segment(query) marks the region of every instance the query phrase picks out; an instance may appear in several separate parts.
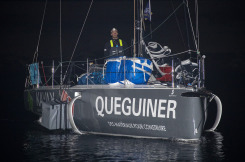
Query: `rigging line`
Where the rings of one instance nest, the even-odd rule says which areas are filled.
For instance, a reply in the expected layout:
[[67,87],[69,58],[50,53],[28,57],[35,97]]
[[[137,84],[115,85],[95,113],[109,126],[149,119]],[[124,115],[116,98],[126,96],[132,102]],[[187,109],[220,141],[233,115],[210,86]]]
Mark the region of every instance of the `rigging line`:
[[199,1],[195,0],[195,5],[196,19],[196,33],[197,45],[197,49],[199,53],[199,13],[198,6],[198,2]]
[[[142,20],[144,32],[146,29],[144,19],[144,8],[142,3],[142,15],[143,17]],[[149,6],[149,8],[150,8],[150,7]]]
[[63,82],[64,82],[66,76],[69,68],[70,66],[70,62],[71,62],[75,52],[77,46],[80,39],[80,37],[84,28],[88,15],[90,11],[91,7],[93,3],[93,0],[91,0],[91,2],[86,16],[82,27],[80,32],[76,43],[71,57],[69,62],[68,66],[64,75]]
[[[142,39],[143,34],[143,30],[144,16],[144,11],[143,0],[141,2],[141,13],[140,11],[141,15],[140,17],[141,21],[141,32],[140,37],[141,35],[140,39]],[[140,51],[139,56],[143,57],[142,46],[141,42],[140,44]]]
[[[74,63],[85,63],[85,65],[87,61],[71,61]],[[61,63],[64,63],[62,64],[69,63],[69,61],[65,61]],[[69,66],[67,65],[62,65],[65,66]]]
[[[170,57],[182,54],[189,52],[187,53],[192,52],[198,52],[195,50],[186,50],[186,51],[175,53],[170,55],[170,54],[163,57]],[[97,60],[109,58],[110,57],[115,55],[117,54],[112,54],[114,55],[107,56],[97,59]],[[90,62],[94,60],[88,60]],[[131,48],[133,46],[132,44]],[[78,60],[77,62],[79,62]],[[84,60],[83,62],[85,62]],[[149,59],[149,58],[148,57],[148,59]]]
[[46,12],[47,2],[47,0],[45,1],[45,5],[44,10],[42,18],[41,27],[40,29],[38,41],[35,53],[34,52],[33,62],[33,64],[36,57],[36,63],[37,61],[38,55],[38,51],[40,40],[40,39],[42,32],[43,24]]
[[62,5],[61,0],[60,1],[60,58],[61,62],[60,77],[60,85],[62,85],[62,74],[63,76],[62,71]]
[[135,0],[134,1],[134,45],[133,43],[134,48],[133,53],[133,57],[137,56],[136,55],[136,45],[135,41],[136,37],[136,32],[135,34],[136,30],[135,32],[136,25],[135,18],[135,11],[136,13],[135,8],[136,4],[135,6]]
[[46,84],[46,86],[48,86],[45,73],[44,69],[43,62],[41,62],[42,66],[42,70],[43,70],[44,77]]
[[[143,33],[143,29],[144,15],[143,10],[144,12],[143,0],[141,0],[140,13],[140,23],[141,21],[140,26],[140,31],[141,29],[140,36],[140,41],[142,39]],[[140,51],[139,55],[138,53],[139,57],[143,57],[142,50],[142,43],[140,43]]]
[[[82,63],[86,63],[88,61],[71,61],[75,63],[77,62]],[[63,63],[69,63],[69,61],[65,61],[61,63],[65,64]],[[64,65],[67,66],[69,65]]]
[[163,25],[177,10],[185,3],[183,2],[180,4],[179,5],[167,18],[161,23],[153,30],[148,34],[142,38],[144,39],[150,35]]
[[190,43],[189,32],[188,28],[189,30],[187,20],[187,16],[185,15],[187,15],[185,6],[184,9],[185,23],[186,27],[187,37],[188,48],[190,49]]
[[[182,34],[180,26],[177,15],[175,14],[177,13],[174,13],[176,20],[177,24],[181,37],[183,45],[186,46],[183,36],[183,34]],[[171,2],[173,10],[174,10],[174,7],[173,0],[171,0]]]
[[188,50],[181,52],[169,55],[163,57],[170,57],[182,54],[189,52],[187,53],[192,52],[198,52],[194,50]]
[[74,66],[82,70],[83,70],[87,71],[85,70],[87,69],[80,67],[79,66],[74,64]]
[[188,14],[191,27],[193,38],[196,48],[196,50],[198,50],[197,41],[196,40],[194,31],[192,23],[189,9],[188,0],[186,0],[186,3]]

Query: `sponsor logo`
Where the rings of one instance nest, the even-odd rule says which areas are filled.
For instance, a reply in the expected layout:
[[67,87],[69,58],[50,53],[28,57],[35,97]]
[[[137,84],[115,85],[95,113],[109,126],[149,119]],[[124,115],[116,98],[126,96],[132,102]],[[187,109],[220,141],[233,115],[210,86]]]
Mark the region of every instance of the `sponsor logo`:
[[126,98],[118,97],[106,97],[98,96],[95,101],[95,106],[98,116],[104,117],[106,115],[118,115],[131,116],[140,117],[138,116],[146,117],[167,118],[176,119],[176,112],[175,110],[177,106],[177,102],[175,100],[157,99],[138,98],[134,98],[124,97]]
[[175,93],[174,89],[172,89],[171,94],[170,93],[169,97],[175,97],[177,96],[173,93]]
[[163,125],[159,125],[143,124],[129,123],[125,123],[121,121],[120,122],[116,122],[108,121],[108,125],[111,127],[117,127],[126,128],[137,129],[141,129],[157,131],[166,131],[166,127]]
[[174,95],[174,88],[171,93],[171,95]]

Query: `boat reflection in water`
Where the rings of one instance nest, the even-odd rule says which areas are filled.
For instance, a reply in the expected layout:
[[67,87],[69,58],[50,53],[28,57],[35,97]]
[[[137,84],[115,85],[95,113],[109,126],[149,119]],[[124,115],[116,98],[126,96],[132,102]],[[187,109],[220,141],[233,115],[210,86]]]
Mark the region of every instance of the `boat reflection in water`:
[[161,161],[170,160],[177,161],[181,160],[194,161],[217,161],[225,160],[223,141],[223,137],[221,133],[217,132],[205,132],[200,141],[190,142],[163,140],[155,140],[147,139],[103,136],[91,135],[80,135],[68,133],[50,133],[46,134],[42,132],[34,133],[29,131],[24,145],[29,147],[25,147],[25,158],[35,162],[37,160],[42,161],[55,161],[72,160],[79,161],[84,160],[89,161],[110,160],[115,161],[119,160],[146,161]]

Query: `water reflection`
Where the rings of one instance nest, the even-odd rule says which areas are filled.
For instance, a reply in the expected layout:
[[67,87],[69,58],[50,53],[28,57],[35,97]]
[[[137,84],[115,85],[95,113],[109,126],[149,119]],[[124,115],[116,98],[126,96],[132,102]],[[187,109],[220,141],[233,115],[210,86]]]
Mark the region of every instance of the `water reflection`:
[[51,133],[35,132],[29,131],[27,133],[27,137],[24,143],[25,158],[31,161],[80,161],[84,160],[89,161],[118,161],[122,160],[131,161],[157,161],[155,160],[164,161],[177,161],[181,160],[192,161],[200,161],[215,160],[220,161],[224,159],[223,142],[223,136],[218,132],[213,132],[205,133],[199,142],[183,142],[162,140],[140,139],[120,137],[101,136],[89,135],[78,135],[71,133]]

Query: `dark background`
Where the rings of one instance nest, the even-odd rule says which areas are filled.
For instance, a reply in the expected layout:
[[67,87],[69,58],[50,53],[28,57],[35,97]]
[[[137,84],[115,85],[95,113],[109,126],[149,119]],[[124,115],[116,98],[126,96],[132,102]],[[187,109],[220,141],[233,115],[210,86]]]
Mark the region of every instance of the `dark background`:
[[[223,109],[223,114],[220,125],[218,129],[224,136],[224,143],[227,156],[231,159],[238,158],[243,149],[242,138],[245,133],[244,124],[244,74],[245,51],[244,40],[244,33],[245,26],[243,12],[244,5],[241,0],[199,0],[199,20],[200,42],[200,50],[202,55],[206,55],[206,87],[222,99]],[[26,121],[30,121],[36,118],[24,111],[23,100],[23,93],[26,74],[26,65],[31,63],[37,44],[40,27],[43,11],[45,1],[38,0],[18,1],[9,0],[0,2],[0,40],[1,44],[0,49],[1,59],[0,63],[1,85],[0,91],[1,105],[1,120]],[[115,26],[119,31],[119,37],[130,44],[133,37],[133,1],[127,0],[110,1],[108,0],[95,0],[74,56],[74,60],[80,60],[88,58],[103,57],[103,50],[105,42],[110,39],[110,30]],[[69,60],[75,45],[79,33],[86,15],[90,2],[86,0],[82,1],[71,0],[62,2],[62,38],[63,60]],[[39,49],[39,61],[45,61],[59,58],[59,1],[52,0],[48,3]],[[168,20],[162,27],[153,34],[153,40],[170,47],[173,53],[180,52],[187,49],[185,27],[184,25],[180,25],[180,31],[177,25],[175,17]],[[171,1],[152,0],[152,29],[156,27],[173,11]],[[180,18],[180,24],[182,20],[180,14],[184,10],[180,10],[176,13]],[[175,8],[181,1],[174,0],[173,4]],[[193,1],[190,1],[191,12],[194,13],[193,6]],[[184,36],[184,42],[180,36],[181,32]],[[215,105],[210,107],[215,109]]]

